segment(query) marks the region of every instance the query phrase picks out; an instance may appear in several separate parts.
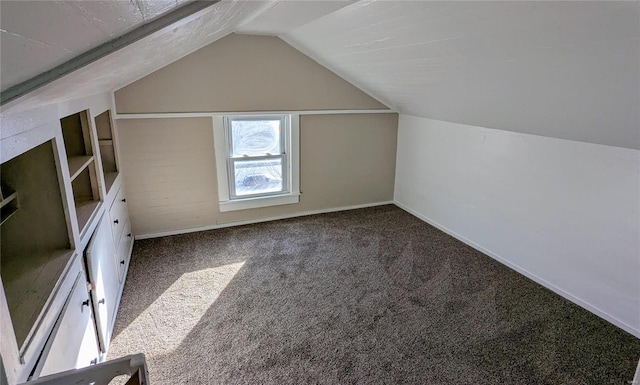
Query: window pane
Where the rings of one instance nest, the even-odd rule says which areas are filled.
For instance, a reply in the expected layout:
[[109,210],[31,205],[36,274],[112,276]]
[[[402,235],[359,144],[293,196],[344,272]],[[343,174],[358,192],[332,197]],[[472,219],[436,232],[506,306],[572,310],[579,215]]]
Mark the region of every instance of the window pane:
[[280,146],[281,120],[277,119],[265,119],[263,120],[231,120],[232,152],[232,156],[235,157],[247,155],[252,156],[270,154],[282,154]]
[[282,162],[280,157],[275,159],[259,160],[238,160],[233,162],[234,168],[236,196],[270,193],[283,191]]

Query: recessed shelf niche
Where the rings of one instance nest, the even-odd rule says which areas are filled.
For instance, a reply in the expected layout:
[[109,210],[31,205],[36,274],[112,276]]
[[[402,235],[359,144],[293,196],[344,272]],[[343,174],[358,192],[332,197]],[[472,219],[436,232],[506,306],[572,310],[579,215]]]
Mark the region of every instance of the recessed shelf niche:
[[[2,215],[0,253],[0,273],[18,346],[22,347],[28,339],[55,287],[62,275],[73,254],[71,247],[54,154],[55,147],[52,141],[48,141],[0,165],[0,175],[2,187]],[[5,216],[6,208],[10,208],[9,215]]]
[[0,190],[0,204],[1,216],[0,225],[2,224],[12,216],[16,213],[19,207],[17,193],[3,182],[2,182]]
[[95,117],[95,123],[98,139],[100,153],[104,175],[106,191],[109,192],[118,174],[118,169],[116,153],[114,144],[113,125],[110,110],[108,110]]
[[87,111],[80,112],[60,119],[69,169],[76,211],[78,226],[82,234],[82,232],[100,203],[100,197],[97,174],[91,135],[91,129],[88,117]]

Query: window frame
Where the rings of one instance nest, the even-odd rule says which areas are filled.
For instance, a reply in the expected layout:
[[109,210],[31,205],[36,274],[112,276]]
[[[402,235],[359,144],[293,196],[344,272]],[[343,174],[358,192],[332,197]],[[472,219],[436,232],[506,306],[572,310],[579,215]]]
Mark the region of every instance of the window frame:
[[[234,200],[250,198],[255,198],[276,195],[288,194],[290,189],[289,182],[288,167],[289,147],[287,143],[289,137],[287,128],[289,125],[289,115],[254,115],[250,116],[236,115],[228,115],[223,117],[227,146],[226,158],[227,162],[227,170],[229,189],[229,200]],[[271,155],[249,156],[233,156],[233,140],[232,121],[262,121],[264,120],[280,120],[280,153]],[[238,195],[236,192],[235,167],[236,161],[265,160],[269,159],[281,159],[282,169],[282,183],[283,189],[279,191],[253,194]]]
[[[299,187],[299,115],[294,113],[228,113],[213,115],[214,146],[218,185],[219,205],[220,211],[223,212],[298,203],[300,194]],[[234,120],[266,120],[281,120],[285,123],[281,128],[281,153],[271,156],[232,157],[232,138],[230,122]],[[283,162],[283,191],[244,195],[236,195],[235,190],[233,168],[234,163],[239,160],[258,160],[262,158],[281,158]]]

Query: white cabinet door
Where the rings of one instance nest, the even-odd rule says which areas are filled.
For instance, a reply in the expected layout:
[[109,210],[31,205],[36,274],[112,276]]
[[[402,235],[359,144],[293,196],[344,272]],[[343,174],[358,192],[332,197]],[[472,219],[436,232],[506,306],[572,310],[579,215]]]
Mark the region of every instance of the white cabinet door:
[[102,352],[106,352],[108,347],[111,336],[111,330],[116,310],[116,305],[119,288],[119,276],[118,267],[115,261],[115,249],[112,234],[112,227],[109,220],[109,216],[105,213],[102,217],[90,241],[85,254],[91,290],[92,301],[98,330],[98,335]]
[[128,220],[124,227],[124,230],[119,240],[116,252],[116,259],[117,265],[119,269],[119,277],[121,285],[125,278],[125,275],[131,254],[133,239],[131,232],[131,226]]
[[84,273],[79,273],[69,298],[65,305],[61,316],[53,330],[51,340],[45,348],[43,362],[39,366],[39,376],[43,376],[64,371],[88,366],[97,362],[99,353],[88,290],[85,284]]

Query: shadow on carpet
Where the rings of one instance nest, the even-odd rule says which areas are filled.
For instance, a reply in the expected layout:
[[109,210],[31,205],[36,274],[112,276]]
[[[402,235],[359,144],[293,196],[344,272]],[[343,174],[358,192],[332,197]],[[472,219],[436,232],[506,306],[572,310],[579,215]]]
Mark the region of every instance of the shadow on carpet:
[[390,205],[140,241],[136,241],[108,359],[141,352],[146,354],[152,384],[599,384],[629,384],[640,356],[640,340],[394,206]]

